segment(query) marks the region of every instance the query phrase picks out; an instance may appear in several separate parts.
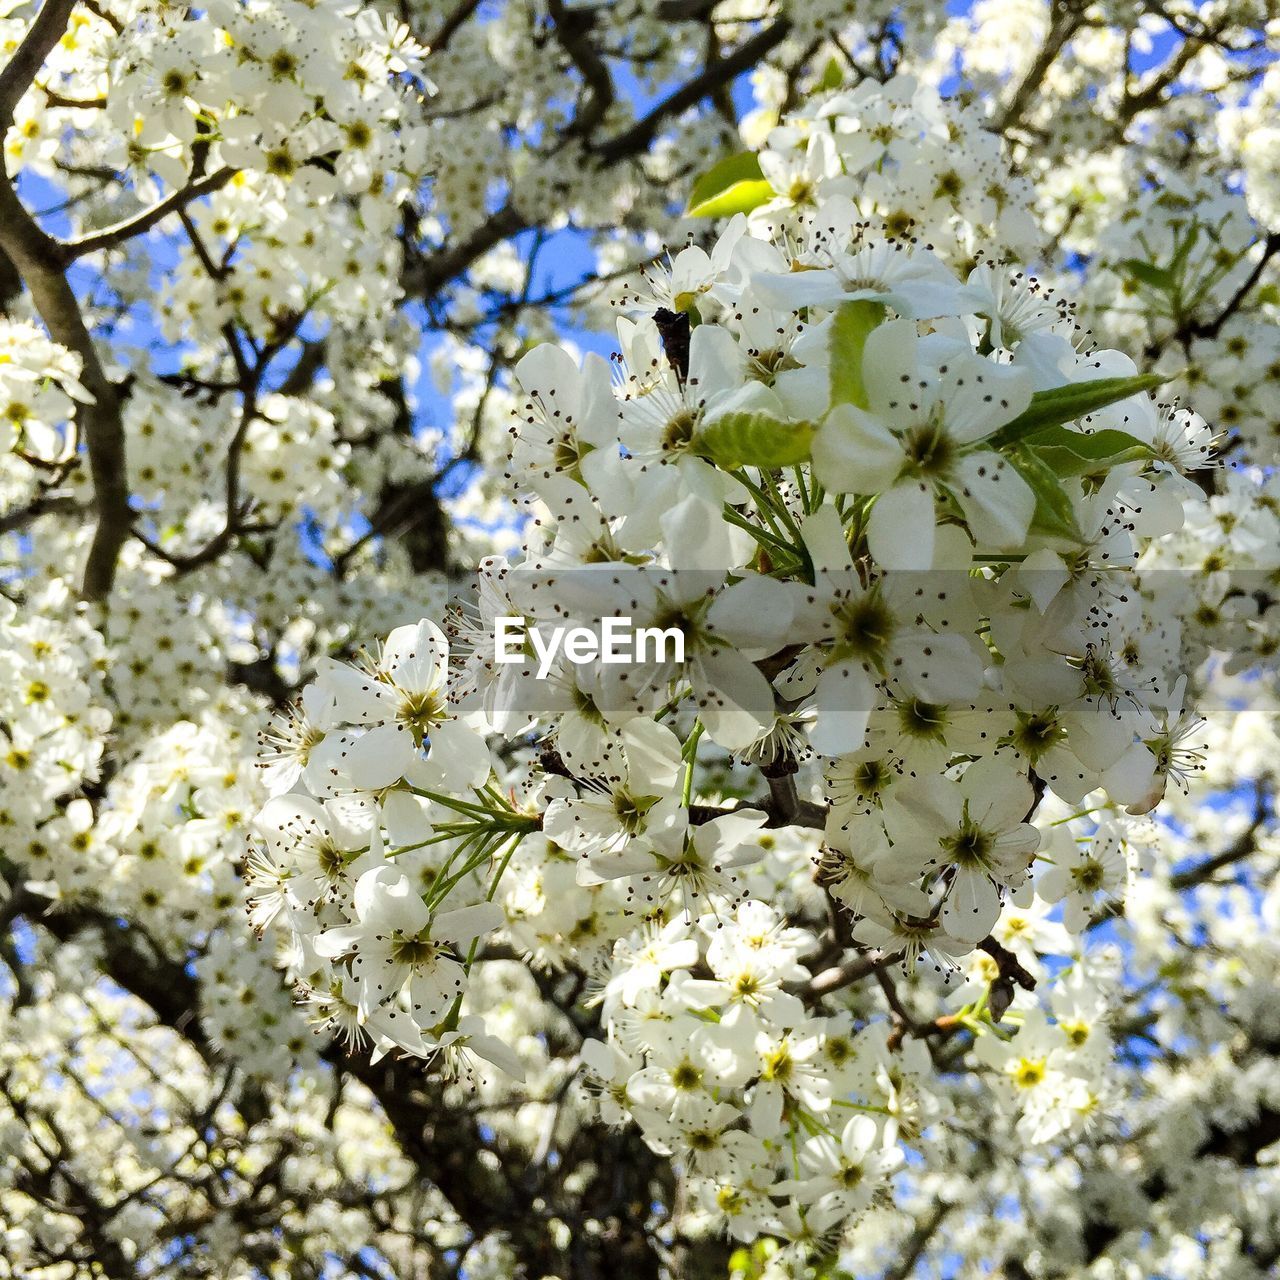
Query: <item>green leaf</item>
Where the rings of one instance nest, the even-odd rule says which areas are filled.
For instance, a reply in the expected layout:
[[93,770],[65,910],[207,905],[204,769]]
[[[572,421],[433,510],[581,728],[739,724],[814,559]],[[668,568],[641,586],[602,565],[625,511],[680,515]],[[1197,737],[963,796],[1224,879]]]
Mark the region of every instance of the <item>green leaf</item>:
[[1048,463],[1035,452],[1025,446],[1017,446],[1008,455],[1008,460],[1032,489],[1036,502],[1029,532],[1063,539],[1077,543],[1083,540],[1070,498],[1059,477]]
[[1115,466],[1135,461],[1146,461],[1153,456],[1150,446],[1128,433],[1112,428],[1089,433],[1074,431],[1062,426],[1054,426],[1035,432],[1024,439],[1023,444],[1032,449],[1060,476],[1077,476],[1104,472]]
[[1178,277],[1198,239],[1201,227],[1199,223],[1192,223],[1184,237],[1182,237],[1171,260],[1168,271],[1171,276]]
[[817,91],[821,92],[840,88],[844,82],[844,68],[841,62],[833,55],[828,61],[824,70],[822,77],[817,86]]
[[1170,271],[1158,267],[1141,259],[1130,258],[1123,260],[1120,264],[1126,272],[1140,282],[1160,291],[1168,292],[1174,287],[1175,281]]
[[805,421],[786,422],[763,412],[733,412],[718,418],[695,436],[691,444],[692,450],[726,469],[748,466],[770,469],[795,465],[808,459],[815,428],[813,423]]
[[694,182],[685,216],[716,218],[749,211],[764,203],[774,195],[773,189],[764,178],[756,152],[745,152],[720,161]]
[[838,309],[831,327],[829,343],[830,401],[832,405],[849,403],[865,410],[868,406],[863,374],[863,356],[866,342],[871,332],[883,322],[886,312],[884,304],[868,300],[856,300],[842,304]]
[[1035,393],[1027,410],[993,434],[988,443],[997,448],[1019,443],[1042,429],[1073,421],[1134,395],[1161,385],[1167,378],[1157,374],[1145,374],[1129,377],[1111,377],[1076,383]]

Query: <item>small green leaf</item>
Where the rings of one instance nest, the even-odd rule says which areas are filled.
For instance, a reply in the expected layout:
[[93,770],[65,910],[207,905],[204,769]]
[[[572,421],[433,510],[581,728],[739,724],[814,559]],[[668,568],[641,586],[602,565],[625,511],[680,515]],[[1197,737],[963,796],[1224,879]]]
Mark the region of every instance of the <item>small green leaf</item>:
[[1061,425],[1039,430],[1024,439],[1023,444],[1032,449],[1060,476],[1096,474],[1129,462],[1149,460],[1153,455],[1150,446],[1128,433],[1113,428],[1089,433],[1076,432]]
[[[1124,460],[1109,459],[1100,461],[1082,457],[1070,450],[1051,446],[1036,450],[1037,454],[1052,470],[1058,477],[1067,477],[1100,476]],[[1139,456],[1144,457],[1149,456],[1149,451]]]
[[846,402],[865,410],[868,406],[863,374],[863,356],[867,337],[884,321],[886,309],[883,304],[868,300],[856,300],[842,304],[837,311],[831,327],[829,340],[830,400],[832,406]]
[[1144,374],[1130,377],[1113,377],[1075,383],[1035,393],[1027,410],[993,434],[989,443],[996,448],[1015,444],[1046,428],[1074,421],[1117,402],[1160,385],[1167,379],[1159,374]]
[[694,217],[726,217],[741,212],[748,212],[773,197],[773,189],[764,178],[756,152],[745,152],[720,161],[694,182],[685,214]]
[[1197,242],[1201,228],[1199,223],[1192,223],[1187,232],[1181,239],[1173,256],[1168,270],[1170,275],[1175,277],[1179,276],[1192,250]]
[[841,87],[844,82],[844,68],[840,61],[833,55],[828,61],[824,70],[822,77],[817,86],[818,92],[833,90]]
[[696,435],[691,445],[692,450],[727,469],[748,466],[770,469],[798,464],[808,459],[815,428],[813,423],[805,421],[786,422],[763,412],[733,412],[716,419]]
[[1169,271],[1137,258],[1124,259],[1120,264],[1126,272],[1140,282],[1158,290],[1168,292],[1175,284],[1173,275]]
[[1059,477],[1048,463],[1035,452],[1025,446],[1017,446],[1008,455],[1008,460],[1032,489],[1036,503],[1029,532],[1063,539],[1077,543],[1083,541],[1070,498]]

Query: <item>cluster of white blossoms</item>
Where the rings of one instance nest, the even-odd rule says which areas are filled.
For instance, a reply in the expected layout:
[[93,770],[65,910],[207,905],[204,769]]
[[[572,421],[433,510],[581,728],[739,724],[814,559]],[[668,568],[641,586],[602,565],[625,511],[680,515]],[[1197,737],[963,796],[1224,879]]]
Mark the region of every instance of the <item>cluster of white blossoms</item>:
[[250,860],[251,920],[260,930],[282,913],[294,936],[291,963],[326,1026],[356,1045],[371,1039],[382,1051],[391,1046],[424,1056],[463,1040],[478,1052],[497,1053],[504,1066],[514,1061],[459,1014],[474,941],[504,922],[503,911],[493,900],[497,878],[487,888],[481,874],[503,864],[534,819],[515,810],[490,783],[492,765],[484,738],[449,712],[446,689],[448,646],[440,629],[425,621],[393,631],[377,657],[360,668],[328,660],[298,709],[264,736],[266,787],[274,795],[256,818],[265,844]]
[[0,765],[8,782],[0,799],[0,831],[3,835],[4,859],[18,858],[32,880],[44,886],[74,885],[81,876],[94,815],[87,799],[71,799],[82,787],[97,781],[111,715],[102,704],[99,684],[104,652],[100,637],[87,626],[63,625],[47,619],[22,617],[9,601],[0,599],[0,626],[5,638],[0,650]]
[[[0,798],[1,866],[22,866],[27,889],[50,903],[88,903],[139,922],[156,950],[185,960],[194,944],[208,944],[195,968],[206,980],[207,1006],[203,1011],[208,1040],[247,1071],[278,1075],[309,1049],[311,1038],[273,970],[270,954],[245,948],[226,928],[241,916],[243,897],[235,867],[243,853],[243,827],[262,800],[255,769],[233,726],[208,709],[200,723],[180,721],[159,734],[142,716],[132,725],[133,734],[147,732],[146,746],[116,775],[102,778],[102,758],[111,744],[129,735],[129,727],[114,726],[100,689],[111,658],[97,633],[86,626],[36,618],[20,620],[6,601],[0,612],[6,642],[0,650],[0,761],[7,783]],[[117,671],[112,680],[119,690],[128,677]],[[77,792],[92,791],[96,805]]]
[[[380,334],[401,292],[402,251],[395,232],[402,204],[422,186],[431,165],[423,104],[433,90],[421,67],[425,52],[402,22],[350,3],[290,3],[213,4],[193,20],[188,11],[148,2],[113,5],[109,14],[77,9],[5,137],[7,173],[36,184],[60,181],[69,167],[86,186],[76,199],[81,231],[62,251],[93,264],[113,261],[130,234],[146,235],[162,211],[182,210],[182,222],[167,240],[175,259],[158,290],[146,272],[119,271],[111,287],[124,304],[150,309],[152,330],[131,337],[146,344],[157,330],[182,351],[178,371],[129,384],[121,413],[137,448],[130,478],[154,522],[150,535],[167,556],[192,556],[242,515],[223,510],[227,453],[240,457],[237,505],[254,511],[256,526],[297,518],[303,504],[326,518],[349,515],[352,490],[339,481],[347,452],[340,423],[315,402],[266,394],[286,371],[275,358],[300,331],[317,340],[336,328],[374,321]],[[21,342],[23,354],[4,362],[4,427],[0,427],[0,490],[19,507],[58,464],[64,505],[87,497],[88,478],[68,423],[74,403],[93,399],[78,385],[78,355],[59,351],[27,323],[3,325],[3,349]],[[128,178],[114,200],[89,178],[106,165]],[[5,16],[0,28],[11,47],[22,35],[24,18]],[[364,415],[354,415],[350,436],[364,433]],[[58,149],[70,129],[69,156]]]
[[582,1054],[598,1086],[604,1117],[617,1124],[633,1118],[654,1150],[681,1157],[691,1174],[691,1189],[705,1212],[737,1238],[751,1241],[764,1232],[789,1237],[803,1219],[816,1238],[864,1210],[884,1189],[904,1157],[899,1142],[913,1146],[944,1111],[925,1083],[930,1060],[922,1042],[897,1056],[887,1047],[887,1025],[879,1022],[855,1032],[851,1016],[813,1017],[790,987],[809,977],[799,960],[812,944],[807,931],[788,927],[777,911],[751,900],[723,919],[707,914],[696,927],[682,916],[616,946],[601,1005],[610,1041],[588,1041]]
[[1244,197],[1204,177],[1195,183],[1165,174],[1158,185],[1137,194],[1102,231],[1095,248],[1097,258],[1084,321],[1128,349],[1160,351],[1157,367],[1168,374],[1170,391],[1188,397],[1217,427],[1246,443],[1259,459],[1274,449],[1276,434],[1274,403],[1280,383],[1280,342],[1274,325],[1260,325],[1254,316],[1230,313],[1222,323],[1217,320],[1232,299],[1256,277],[1266,238],[1249,214]]
[[[803,1280],[926,1273],[1251,1279],[1275,1266],[1280,959],[1275,792],[1280,499],[1272,470],[1280,364],[1276,25],[1264,2],[982,0],[961,13],[921,0],[640,0],[636,3],[220,0],[194,9],[150,0],[0,1],[0,1062],[0,1276],[156,1273],[686,1277]],[[618,617],[682,636],[684,661],[498,663],[494,625],[508,615],[545,635]],[[478,565],[478,592],[454,610],[446,596]]]
[[[272,1157],[288,1167],[281,1210],[295,1241],[294,1256],[323,1261],[340,1250],[375,1246],[378,1234],[358,1211],[316,1196],[317,1187],[340,1188],[351,1203],[376,1182],[397,1186],[409,1179],[409,1167],[367,1096],[355,1089],[344,1099],[317,1070],[288,1077],[280,1069],[280,1048],[271,1065],[286,1105],[247,1118],[238,1112],[224,1063],[212,1072],[194,1045],[167,1027],[139,1023],[136,1006],[119,987],[85,983],[85,974],[102,959],[94,945],[85,940],[40,949],[41,971],[30,1000],[0,1009],[0,1072],[6,1104],[14,1103],[31,1128],[7,1116],[0,1190],[5,1202],[3,1265],[8,1276],[38,1275],[51,1253],[73,1252],[84,1225],[73,1210],[27,1197],[21,1189],[48,1175],[54,1142],[76,1147],[80,1172],[116,1208],[97,1229],[95,1254],[119,1267],[170,1247],[170,1219],[202,1221],[202,1262],[225,1275],[235,1274],[242,1250],[261,1250],[272,1229],[254,1216],[263,1172]],[[223,1164],[217,1192],[206,1195],[197,1154],[207,1143]],[[144,1096],[153,1121],[141,1140],[133,1113]],[[235,976],[222,964],[201,960],[202,976],[221,981]],[[439,1223],[447,1211],[436,1197],[428,1197],[425,1208]],[[425,1211],[420,1190],[396,1214]],[[219,998],[243,1000],[246,989],[230,985]],[[448,1225],[435,1227],[447,1238]]]
[[[320,1022],[352,1043],[458,1062],[468,1051],[514,1070],[517,1062],[467,1002],[469,969],[504,937],[537,963],[598,973],[606,1042],[583,1049],[612,1121],[636,1120],[651,1148],[678,1160],[715,1224],[746,1240],[765,1232],[808,1248],[859,1216],[942,1113],[919,1081],[929,1062],[920,1026],[908,1053],[884,1021],[861,1030],[822,1007],[823,984],[801,962],[834,945],[834,959],[891,975],[925,970],[965,994],[931,1033],[973,1032],[974,1062],[1010,1091],[1021,1137],[1041,1143],[1088,1122],[1106,1093],[1106,1002],[1097,983],[1056,985],[1046,1004],[1031,997],[1044,963],[1121,898],[1138,859],[1129,826],[1199,767],[1203,741],[1184,696],[1179,615],[1132,574],[1146,546],[1180,529],[1210,437],[1197,414],[1156,405],[1127,355],[1090,347],[1062,302],[1015,266],[983,262],[958,274],[947,257],[860,209],[846,191],[836,148],[858,156],[868,114],[865,94],[820,108],[789,182],[790,198],[735,217],[709,251],[683,249],[620,319],[618,365],[541,345],[522,358],[507,478],[533,517],[521,557],[485,561],[475,602],[450,616],[454,653],[435,622],[399,628],[356,664],[322,661],[299,706],[266,736],[267,803],[249,870],[254,925],[287,924],[292,972]],[[616,619],[680,633],[684,652],[611,665],[497,657],[497,619],[521,618],[528,632]],[[770,842],[798,834],[805,857],[792,868],[828,893],[835,940],[785,922],[752,874]],[[872,165],[920,128],[908,91],[885,94],[885,125],[864,153]],[[992,220],[994,204],[960,212],[947,205],[933,221]],[[503,885],[507,874],[540,881],[534,895]],[[759,161],[775,192],[782,151]],[[786,238],[752,231],[781,217]]]
[[[409,124],[405,105],[432,88],[421,71],[424,53],[403,23],[340,0],[233,3],[216,1],[204,7],[200,21],[155,0],[128,0],[107,12],[78,8],[42,70],[38,92],[27,96],[5,147],[11,172],[19,166],[53,176],[60,131],[102,108],[120,149],[113,162],[136,183],[140,198],[149,199],[219,172],[219,163],[249,173],[262,200],[285,199],[295,177],[308,196],[348,192],[362,199],[371,213],[390,190],[392,203],[426,164],[422,126]],[[4,32],[16,45],[27,20],[5,13]]]
[[1149,546],[1140,563],[1144,591],[1160,598],[1183,618],[1183,660],[1187,669],[1195,669],[1215,655],[1223,655],[1222,668],[1229,675],[1258,666],[1268,671],[1280,646],[1280,615],[1274,590],[1280,565],[1280,495],[1274,473],[1255,469],[1226,471],[1221,491],[1188,508],[1188,519],[1178,534]]
[[66,461],[75,451],[73,438],[67,428],[76,403],[92,399],[80,382],[80,358],[53,342],[40,329],[28,323],[0,320],[0,455],[11,451],[29,467],[53,466]]
[[815,205],[838,194],[849,198],[864,218],[873,219],[890,237],[926,242],[957,265],[995,245],[1025,261],[1043,238],[1032,212],[1035,193],[1029,179],[1012,171],[981,110],[942,97],[933,87],[904,74],[884,83],[867,79],[855,88],[814,96],[767,133],[759,157],[760,173],[771,189],[771,197],[749,211],[754,230],[781,224],[798,229],[807,223]]

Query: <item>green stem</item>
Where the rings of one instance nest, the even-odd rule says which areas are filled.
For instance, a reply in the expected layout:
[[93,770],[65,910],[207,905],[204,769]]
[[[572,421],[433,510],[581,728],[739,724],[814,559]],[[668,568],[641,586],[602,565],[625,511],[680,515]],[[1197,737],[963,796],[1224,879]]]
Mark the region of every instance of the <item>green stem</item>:
[[410,793],[420,797],[428,799],[444,807],[470,816],[477,815],[490,816],[491,810],[481,805],[460,798],[413,786],[408,786]]
[[682,797],[682,805],[687,808],[691,801],[694,771],[696,762],[697,746],[704,730],[703,722],[696,720],[682,751],[686,761],[686,769],[683,786]]
[[493,901],[502,878],[514,854],[522,841],[523,835],[515,835],[497,866],[486,895],[486,900]]

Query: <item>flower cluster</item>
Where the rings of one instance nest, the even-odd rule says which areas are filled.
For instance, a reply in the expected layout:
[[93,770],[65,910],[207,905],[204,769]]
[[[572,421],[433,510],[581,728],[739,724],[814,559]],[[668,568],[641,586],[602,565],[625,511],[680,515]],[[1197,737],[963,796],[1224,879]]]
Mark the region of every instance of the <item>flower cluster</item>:
[[768,133],[758,161],[773,196],[750,211],[753,228],[805,224],[814,207],[839,194],[851,199],[863,220],[873,221],[895,239],[928,243],[955,262],[991,252],[994,245],[1025,260],[1038,246],[1042,236],[1032,212],[1034,190],[1027,178],[1014,172],[980,110],[942,97],[933,86],[899,75],[885,84],[869,78],[854,88],[814,96]]
[[90,845],[93,816],[88,800],[71,799],[82,786],[97,780],[111,718],[98,691],[104,650],[99,636],[86,626],[60,625],[49,619],[21,617],[11,603],[0,599],[0,759],[7,782],[0,797],[0,824],[8,857],[18,857],[28,876],[50,893],[87,883],[91,873]]
[[814,1018],[791,988],[809,976],[799,961],[812,939],[762,902],[750,901],[726,918],[675,919],[660,928],[654,924],[615,948],[602,999],[609,1040],[588,1042],[583,1050],[605,1118],[614,1124],[635,1120],[651,1148],[680,1158],[691,1174],[690,1189],[708,1219],[737,1239],[751,1241],[764,1233],[812,1244],[883,1197],[903,1155],[944,1112],[925,1084],[929,1054],[918,1041],[903,1055],[890,1052],[883,1022],[855,1031],[850,1015]]
[[[451,614],[454,654],[431,621],[398,629],[357,665],[323,662],[298,709],[272,731],[264,760],[274,797],[257,818],[263,841],[251,864],[253,921],[287,923],[293,973],[321,1023],[377,1050],[514,1062],[467,1003],[468,971],[505,935],[540,965],[602,969],[604,1043],[586,1051],[611,1120],[635,1119],[651,1149],[676,1158],[715,1223],[746,1240],[765,1232],[811,1248],[861,1214],[941,1113],[905,1076],[899,1036],[821,1009],[822,982],[801,963],[823,944],[766,905],[758,872],[775,832],[796,833],[839,924],[838,956],[902,978],[926,970],[969,996],[951,1022],[977,1035],[976,1063],[1013,1088],[1019,1134],[1041,1143],[1088,1122],[1105,1090],[1104,1010],[1080,986],[1057,987],[1048,1005],[1026,999],[1043,964],[1123,894],[1133,859],[1120,811],[1143,815],[1199,767],[1201,742],[1179,678],[1180,618],[1161,595],[1135,589],[1133,569],[1147,545],[1180,529],[1208,450],[1206,426],[1194,413],[1157,407],[1127,356],[1087,346],[1065,303],[1018,268],[984,262],[966,269],[857,206],[835,157],[876,166],[918,126],[909,90],[863,153],[867,109],[846,129],[843,97],[821,110],[786,197],[734,218],[709,251],[688,247],[624,302],[616,366],[542,345],[521,358],[507,479],[533,518],[521,556],[486,560],[474,602]],[[496,624],[513,617],[540,631],[619,618],[682,638],[682,659],[652,653],[617,665],[497,660]],[[929,220],[992,219],[995,209],[945,206]],[[728,803],[709,795],[727,754]],[[760,160],[777,192],[780,151]],[[1016,1036],[997,1030],[1013,1002]],[[606,903],[632,923],[604,924]],[[904,1061],[925,1070],[918,1040]],[[784,219],[786,239],[758,231]],[[1045,917],[1061,901],[1066,929]]]
[[78,357],[52,341],[34,325],[0,320],[0,453],[14,451],[32,466],[59,464],[74,453],[74,440],[67,428],[76,404],[93,399],[80,382],[81,363]]
[[294,183],[314,197],[349,191],[375,206],[387,189],[404,188],[405,175],[420,172],[423,148],[421,132],[407,125],[405,105],[433,88],[422,72],[423,51],[403,24],[346,3],[212,3],[195,22],[184,12],[144,0],[119,7],[127,16],[80,10],[21,110],[6,147],[11,164],[50,174],[59,128],[80,113],[104,109],[114,148],[110,160],[134,179],[144,199],[216,170],[218,160],[257,176],[263,196],[281,200]]
[[[1262,0],[1201,4],[806,0],[805,4],[217,0],[196,9],[144,0],[0,3],[4,167],[0,265],[0,1275],[219,1274],[718,1275],[773,1280],[924,1274],[1255,1276],[1276,1262],[1280,910],[1275,792],[1280,516],[1273,468],[1280,256],[1276,25]],[[497,661],[499,616],[548,636],[622,616],[684,644],[621,666]]]
[[1187,397],[1219,430],[1243,441],[1261,458],[1274,448],[1275,428],[1272,406],[1280,379],[1280,344],[1274,324],[1258,324],[1258,317],[1230,306],[1268,257],[1264,234],[1250,217],[1245,198],[1204,179],[1192,183],[1170,175],[1123,207],[1098,238],[1086,322],[1126,348],[1161,350],[1160,368],[1169,375],[1171,392]]
[[513,1060],[460,1012],[474,943],[505,919],[481,877],[495,862],[500,870],[533,819],[507,803],[490,785],[491,762],[484,739],[449,710],[446,692],[448,645],[440,629],[425,621],[393,631],[377,656],[358,666],[328,661],[297,711],[265,736],[265,781],[273,797],[256,818],[265,840],[247,868],[256,890],[250,916],[259,931],[281,914],[294,936],[293,968],[326,1026],[353,1042],[425,1055],[463,1044],[509,1065]]

